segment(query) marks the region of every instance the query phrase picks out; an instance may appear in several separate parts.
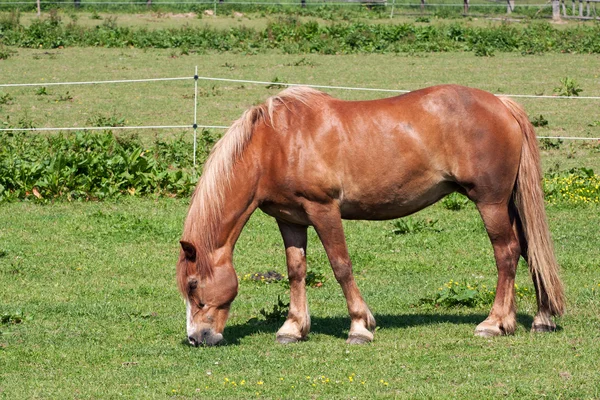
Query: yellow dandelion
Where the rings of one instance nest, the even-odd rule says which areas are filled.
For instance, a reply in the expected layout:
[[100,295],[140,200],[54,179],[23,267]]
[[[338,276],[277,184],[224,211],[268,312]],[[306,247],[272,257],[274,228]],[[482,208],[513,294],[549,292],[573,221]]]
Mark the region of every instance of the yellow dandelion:
[[260,381],[259,382],[258,380],[257,385],[263,385],[264,383],[262,380]]

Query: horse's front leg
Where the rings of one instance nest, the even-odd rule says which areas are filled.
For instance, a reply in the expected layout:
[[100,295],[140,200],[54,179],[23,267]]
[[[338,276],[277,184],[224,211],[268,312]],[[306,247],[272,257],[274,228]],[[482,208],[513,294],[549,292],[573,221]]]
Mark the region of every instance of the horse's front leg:
[[310,329],[310,318],[306,294],[305,281],[307,268],[306,267],[307,227],[278,221],[278,225],[283,238],[286,251],[286,256],[289,282],[290,284],[290,306],[288,316],[285,322],[277,333],[276,337],[278,342],[284,344],[297,342],[306,339]]
[[351,322],[349,335],[347,343],[354,344],[362,344],[373,341],[373,332],[375,328],[375,320],[360,293],[352,272],[352,265],[347,248],[339,207],[335,204],[320,204],[312,203],[304,207],[325,249],[336,279],[341,286],[346,299]]

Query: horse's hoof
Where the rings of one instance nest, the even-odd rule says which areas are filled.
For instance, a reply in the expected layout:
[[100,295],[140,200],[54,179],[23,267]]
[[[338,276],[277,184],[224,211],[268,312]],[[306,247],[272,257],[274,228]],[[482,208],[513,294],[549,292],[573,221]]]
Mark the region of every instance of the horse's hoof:
[[556,326],[554,325],[540,324],[534,324],[536,323],[532,324],[531,332],[541,333],[554,332],[556,331]]
[[358,334],[350,334],[346,342],[348,344],[355,344],[359,345],[366,344],[372,342],[373,338]]
[[474,335],[480,337],[488,338],[492,337],[501,336],[502,332],[498,330],[498,331],[490,329],[476,329]]
[[276,340],[278,343],[283,344],[287,344],[296,343],[302,341],[302,338],[289,335],[277,335]]

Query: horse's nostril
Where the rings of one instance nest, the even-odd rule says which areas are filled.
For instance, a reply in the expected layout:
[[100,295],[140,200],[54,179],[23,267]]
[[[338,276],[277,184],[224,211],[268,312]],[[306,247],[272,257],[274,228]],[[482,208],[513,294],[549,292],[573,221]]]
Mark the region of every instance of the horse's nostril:
[[194,337],[190,336],[188,338],[190,344],[196,347],[197,347],[199,343],[198,342]]

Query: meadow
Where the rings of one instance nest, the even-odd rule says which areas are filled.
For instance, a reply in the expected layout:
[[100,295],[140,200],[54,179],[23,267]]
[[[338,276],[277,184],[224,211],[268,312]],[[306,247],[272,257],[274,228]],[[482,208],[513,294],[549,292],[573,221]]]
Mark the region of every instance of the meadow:
[[[283,281],[251,277],[286,275],[283,245],[274,220],[258,211],[250,220],[236,247],[234,262],[241,286],[224,333],[226,345],[212,348],[190,348],[185,337],[185,308],[175,284],[175,264],[191,186],[179,192],[124,190],[102,201],[51,194],[0,200],[0,398],[486,398],[498,396],[525,398],[600,398],[600,316],[600,213],[598,180],[600,145],[597,141],[541,140],[548,216],[568,299],[567,314],[557,319],[557,333],[532,335],[529,330],[536,307],[526,265],[519,266],[517,278],[518,329],[512,336],[489,339],[473,337],[474,328],[489,312],[486,291],[494,289],[496,273],[491,246],[475,208],[456,197],[400,221],[346,221],[344,226],[358,284],[378,323],[374,343],[364,346],[345,345],[349,324],[345,302],[314,231],[309,230],[308,262],[312,285],[307,289],[313,328],[307,342],[284,346],[275,343],[275,336],[290,292]],[[502,94],[559,94],[568,77],[581,96],[600,96],[598,54],[565,54],[553,51],[535,54],[496,51],[493,56],[478,56],[469,51],[337,54],[287,53],[278,48],[251,52],[222,52],[177,47],[162,49],[83,47],[76,45],[63,48],[30,48],[7,46],[12,54],[0,62],[0,83],[55,82],[192,76],[197,65],[200,76],[327,85],[412,90],[439,83],[458,83]],[[182,81],[85,86],[49,86],[0,88],[0,127],[69,127],[111,123],[118,125],[191,125],[193,114],[193,79]],[[539,136],[600,137],[599,99],[518,99],[537,123]],[[198,124],[228,125],[247,108],[280,91],[282,87],[229,82],[199,81]],[[117,139],[148,150],[166,142],[158,160],[191,174],[191,129],[114,132]],[[31,134],[58,140],[54,133],[0,133],[4,140],[38,143],[28,154],[41,153],[39,163],[56,152],[31,139]],[[392,94],[328,89],[328,93],[347,100],[383,97]],[[202,162],[221,130],[201,131],[199,158]],[[470,301],[442,302],[439,292],[458,298],[457,290]]]

